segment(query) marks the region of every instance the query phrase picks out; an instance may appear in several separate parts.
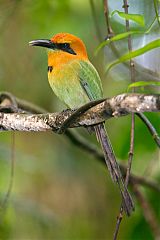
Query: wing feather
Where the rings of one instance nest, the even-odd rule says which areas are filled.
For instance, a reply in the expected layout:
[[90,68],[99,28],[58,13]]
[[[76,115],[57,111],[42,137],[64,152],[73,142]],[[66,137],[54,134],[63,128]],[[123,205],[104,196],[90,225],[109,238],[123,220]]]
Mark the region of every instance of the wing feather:
[[80,68],[79,77],[80,83],[82,87],[88,96],[90,101],[93,100],[99,99],[103,97],[102,89],[101,80],[96,69],[94,67],[89,61],[79,61]]

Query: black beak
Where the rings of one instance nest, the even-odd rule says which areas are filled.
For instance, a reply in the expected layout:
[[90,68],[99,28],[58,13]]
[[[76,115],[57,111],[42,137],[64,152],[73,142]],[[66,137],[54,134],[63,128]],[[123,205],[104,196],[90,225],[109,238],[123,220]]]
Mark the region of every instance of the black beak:
[[56,45],[50,40],[44,39],[40,39],[38,40],[34,40],[29,42],[29,46],[38,46],[47,48],[54,49],[56,48]]
[[54,50],[61,50],[70,54],[76,55],[76,54],[72,48],[71,48],[69,43],[55,43],[50,40],[44,39],[40,39],[38,40],[34,40],[29,42],[29,45],[32,46],[38,46],[48,48]]

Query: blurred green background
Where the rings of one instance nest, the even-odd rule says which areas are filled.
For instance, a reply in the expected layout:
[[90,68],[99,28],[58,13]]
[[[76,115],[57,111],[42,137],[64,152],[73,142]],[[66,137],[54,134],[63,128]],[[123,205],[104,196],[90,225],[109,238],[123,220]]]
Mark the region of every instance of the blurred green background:
[[[120,203],[119,191],[111,181],[107,171],[96,159],[76,147],[64,136],[51,133],[15,133],[15,170],[14,183],[6,212],[1,208],[0,215],[0,239],[92,239],[112,239]],[[126,91],[130,78],[121,81],[117,76],[111,74],[106,77],[103,73],[104,60],[102,51],[95,58],[94,51],[100,42],[96,34],[95,26],[89,0],[45,0],[0,0],[0,91],[8,91],[19,97],[34,103],[51,112],[60,111],[65,108],[53,94],[47,79],[47,56],[45,50],[40,48],[31,48],[27,45],[30,40],[42,38],[50,38],[58,32],[68,32],[78,36],[85,42],[91,60],[99,71],[103,81],[104,96],[112,96]],[[159,151],[145,127],[140,120],[136,118],[135,143],[135,152],[133,164],[133,172],[138,175],[148,175],[151,179],[158,178],[159,170]],[[129,149],[131,117],[130,116],[119,119],[111,119],[106,124],[117,158],[125,162],[127,158]],[[143,217],[141,209],[135,199],[136,210],[130,218],[124,217],[120,230],[119,239],[153,239],[150,230]],[[0,191],[2,200],[8,187],[10,176],[12,133],[6,132],[1,132],[0,139]],[[97,18],[102,40],[106,37],[106,28],[103,10],[103,1],[94,1]],[[152,191],[143,191],[156,209],[156,214],[160,215],[159,205],[154,204],[159,197]],[[159,127],[159,114],[147,114],[157,128]],[[80,129],[78,131],[91,141],[96,143],[95,137]],[[107,59],[107,48],[105,54]],[[123,73],[123,67],[121,73],[121,78]],[[113,26],[118,26],[113,22]]]

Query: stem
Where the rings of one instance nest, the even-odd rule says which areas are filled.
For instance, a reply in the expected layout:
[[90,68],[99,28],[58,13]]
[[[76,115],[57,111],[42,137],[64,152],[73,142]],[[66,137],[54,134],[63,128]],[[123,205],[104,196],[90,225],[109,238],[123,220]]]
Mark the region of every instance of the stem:
[[92,15],[95,27],[97,37],[98,37],[99,42],[103,41],[102,40],[102,36],[101,31],[99,27],[98,21],[96,13],[95,4],[94,6],[94,1],[92,0],[90,0],[90,3]]
[[107,40],[109,38],[110,39],[113,35],[113,31],[110,24],[109,17],[109,11],[108,4],[108,0],[104,0],[104,13],[106,22],[107,30],[107,38],[106,36]]
[[146,221],[150,227],[151,230],[154,237],[154,239],[155,239],[159,240],[160,238],[160,229],[159,225],[160,226],[158,222],[157,221],[155,214],[151,206],[147,200],[145,198],[139,189],[140,188],[136,185],[138,184],[134,184],[133,186],[133,190],[136,197],[139,202],[140,205],[143,211],[143,215],[144,215]]
[[[135,121],[135,116],[133,112],[131,115],[131,126],[130,143],[130,147],[128,161],[126,174],[125,181],[126,187],[128,186],[130,175],[132,163],[134,152],[134,139]],[[121,222],[123,218],[123,207],[121,203],[121,205],[119,215],[117,219],[116,228],[114,234],[114,240],[116,240],[118,235],[119,230]],[[135,73],[134,62],[131,58],[130,61],[130,68],[131,82],[135,82]],[[131,35],[129,35],[128,38],[128,49],[130,53],[132,50],[132,42]],[[128,2],[127,0],[123,0],[124,5],[123,5],[125,13],[128,14],[128,6],[129,8]],[[130,31],[129,20],[126,19],[125,21],[126,25],[126,30],[127,32]],[[133,87],[132,91],[135,92],[135,90]]]

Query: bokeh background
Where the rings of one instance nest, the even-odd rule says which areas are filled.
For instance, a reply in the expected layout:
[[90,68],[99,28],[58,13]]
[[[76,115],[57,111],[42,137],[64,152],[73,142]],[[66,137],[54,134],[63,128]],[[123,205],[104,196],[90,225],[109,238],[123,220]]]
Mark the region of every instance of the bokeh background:
[[[119,191],[111,181],[107,169],[93,157],[76,147],[64,136],[51,133],[24,133],[20,132],[15,134],[15,170],[13,187],[6,209],[0,208],[0,239],[78,239],[112,239],[120,203]],[[111,51],[107,48],[95,57],[94,52],[99,43],[105,38],[107,33],[104,16],[103,1],[75,0],[45,0],[0,0],[0,91],[8,91],[20,98],[27,100],[40,106],[50,112],[66,109],[53,94],[47,79],[47,55],[44,49],[28,47],[28,42],[33,39],[50,38],[58,32],[68,32],[78,36],[85,42],[91,60],[98,70],[102,78],[104,90],[104,96],[111,96],[125,92],[130,81],[128,69],[122,65],[115,68],[106,76],[103,71],[105,63],[114,59]],[[141,121],[136,118],[135,141],[135,151],[133,165],[133,173],[147,176],[151,179],[159,179],[159,152],[152,138]],[[107,122],[106,126],[117,157],[123,164],[127,160],[129,148],[131,117],[127,116],[120,119],[112,119]],[[153,239],[152,235],[135,198],[136,210],[130,218],[124,217],[120,230],[119,239]],[[0,137],[0,195],[2,201],[7,190],[10,180],[12,133],[8,132],[1,132]],[[154,207],[157,216],[160,217],[159,196],[155,192],[142,189],[145,195]],[[144,2],[137,6],[138,2],[132,10],[143,12],[153,8],[153,1]],[[124,24],[115,17],[112,21],[114,30],[121,33],[124,29]],[[159,128],[159,114],[147,114],[155,127]],[[94,136],[90,136],[84,129],[78,129],[79,133],[89,140],[97,144]],[[97,36],[91,3],[94,3],[94,9],[96,13],[96,22],[99,27],[101,34]],[[122,8],[122,2],[117,6],[115,1],[109,1],[111,10]],[[139,58],[137,62],[141,68],[145,63]],[[125,52],[125,48],[117,43],[119,49]],[[138,43],[144,44],[144,39],[138,38]],[[151,24],[146,16],[146,24]],[[156,91],[148,88],[146,92]],[[155,12],[151,11],[154,17]],[[127,41],[123,41],[124,46]],[[147,75],[148,79],[152,76]],[[153,60],[154,55],[152,51]]]

